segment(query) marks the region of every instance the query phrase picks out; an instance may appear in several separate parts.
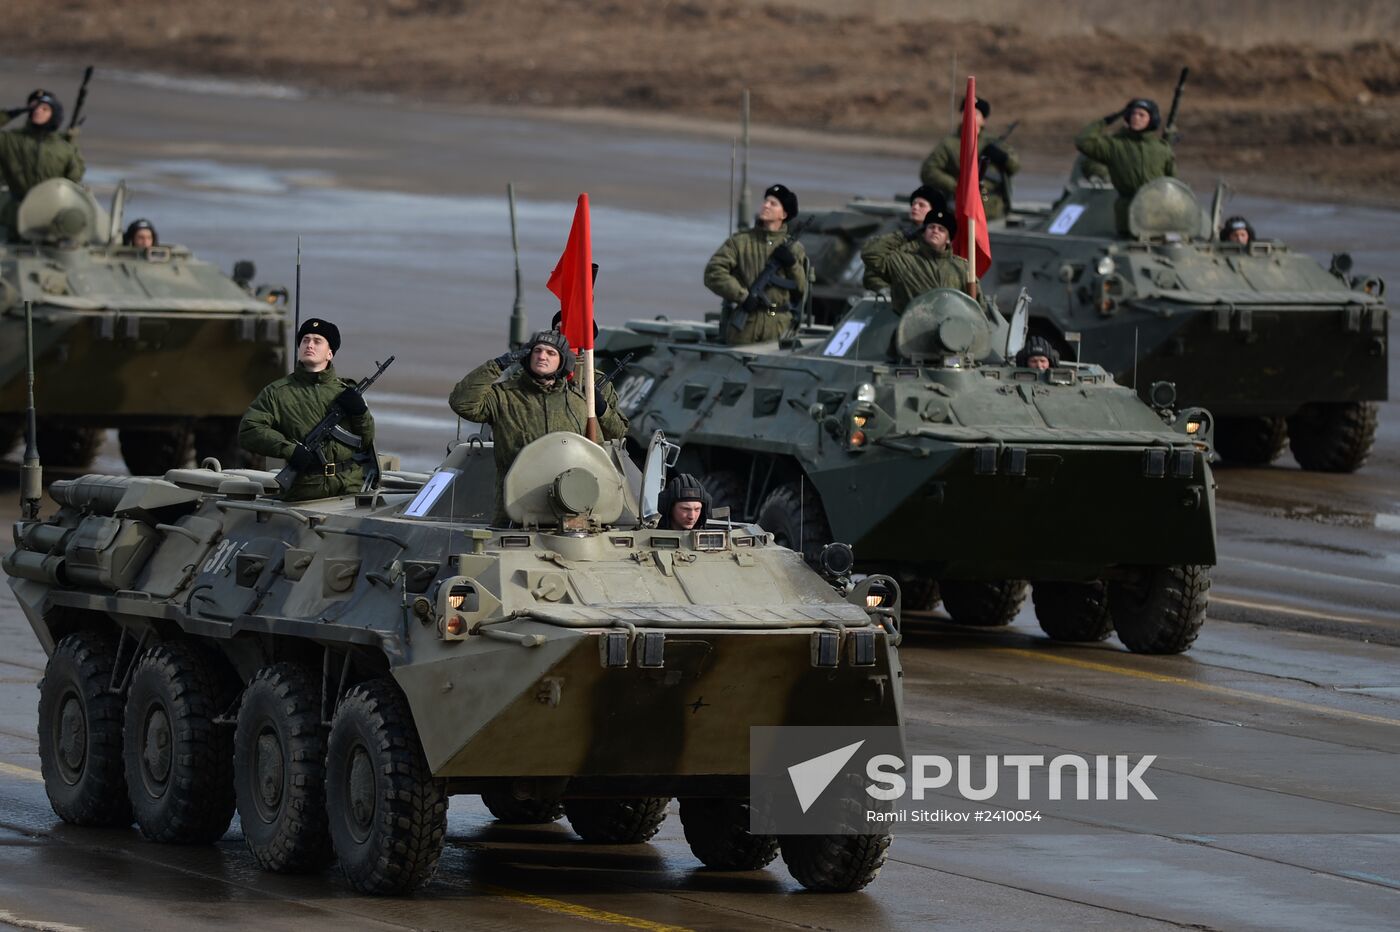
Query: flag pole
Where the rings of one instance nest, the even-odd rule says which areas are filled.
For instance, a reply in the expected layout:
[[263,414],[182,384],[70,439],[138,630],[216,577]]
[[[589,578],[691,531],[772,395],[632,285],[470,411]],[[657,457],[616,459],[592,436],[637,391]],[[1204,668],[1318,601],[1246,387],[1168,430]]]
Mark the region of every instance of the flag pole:
[[968,231],[966,254],[966,260],[968,265],[967,282],[967,292],[972,298],[977,298],[976,266],[976,244],[977,222],[975,218],[967,217]]
[[596,389],[594,377],[594,349],[590,347],[584,350],[583,369],[583,384],[586,388],[584,393],[587,407],[587,418],[585,435],[587,439],[595,443],[600,443],[600,430],[596,407]]

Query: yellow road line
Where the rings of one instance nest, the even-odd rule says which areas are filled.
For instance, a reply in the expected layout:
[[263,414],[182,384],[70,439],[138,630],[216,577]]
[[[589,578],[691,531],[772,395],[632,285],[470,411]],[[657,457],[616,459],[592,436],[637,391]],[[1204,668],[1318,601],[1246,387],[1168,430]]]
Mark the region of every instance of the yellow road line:
[[631,916],[596,909],[551,898],[530,894],[493,885],[478,885],[479,889],[490,894],[507,898],[535,908],[584,920],[655,932],[693,932],[686,927],[666,924]]
[[40,771],[30,769],[2,762],[0,762],[0,772],[25,779],[43,782],[43,777]]
[[1290,615],[1371,626],[1384,626],[1385,622],[1348,616],[1325,613],[1307,609],[1301,609],[1280,605],[1234,598],[1223,597],[1212,594],[1209,602],[1268,611]]
[[1381,725],[1400,726],[1400,720],[1321,705],[1201,682],[1171,675],[1138,670],[1026,649],[1006,647],[993,647],[989,650],[1025,657],[1044,662],[1147,680],[1160,683],[1185,687],[1213,694],[1324,714]]

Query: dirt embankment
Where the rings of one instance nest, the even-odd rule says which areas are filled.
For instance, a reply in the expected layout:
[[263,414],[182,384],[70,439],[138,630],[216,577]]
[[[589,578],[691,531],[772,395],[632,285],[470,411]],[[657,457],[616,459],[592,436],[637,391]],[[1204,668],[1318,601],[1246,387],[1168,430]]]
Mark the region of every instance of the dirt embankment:
[[[992,132],[1019,118],[1014,143],[1046,168],[1069,163],[1072,134],[1086,121],[1120,107],[1129,96],[1155,95],[1165,110],[1180,67],[1192,68],[1180,120],[1179,163],[1193,179],[1224,175],[1246,188],[1400,204],[1400,44],[1390,39],[1324,47],[1297,42],[1226,48],[1184,28],[1148,39],[1022,26],[826,12],[826,2],[739,3],[728,0],[640,0],[473,2],[469,0],[323,0],[312,9],[278,0],[147,0],[135,6],[77,0],[11,0],[5,43],[12,51],[158,70],[266,79],[329,90],[386,91],[441,101],[557,108],[585,106],[723,119],[735,118],[742,88],[752,88],[754,121],[770,126],[929,140],[948,129],[953,54],[959,76],[975,72],[982,95],[994,100]],[[1158,13],[1156,20],[1207,30],[1211,24]]]

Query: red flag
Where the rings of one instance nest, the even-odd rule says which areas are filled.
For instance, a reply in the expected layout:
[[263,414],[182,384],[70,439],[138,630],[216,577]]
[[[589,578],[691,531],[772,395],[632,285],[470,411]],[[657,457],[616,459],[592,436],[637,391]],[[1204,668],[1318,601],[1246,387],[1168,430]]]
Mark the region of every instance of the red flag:
[[590,350],[594,348],[593,329],[594,313],[593,302],[591,237],[588,194],[584,193],[579,196],[576,210],[566,246],[556,267],[549,278],[547,288],[560,299],[562,314],[560,329],[575,351]]
[[955,254],[971,260],[968,238],[969,229],[975,225],[975,277],[980,279],[990,265],[991,257],[984,206],[981,195],[979,169],[978,132],[975,118],[976,110],[975,77],[968,76],[960,140],[960,174],[956,194],[955,216],[959,229],[953,245]]

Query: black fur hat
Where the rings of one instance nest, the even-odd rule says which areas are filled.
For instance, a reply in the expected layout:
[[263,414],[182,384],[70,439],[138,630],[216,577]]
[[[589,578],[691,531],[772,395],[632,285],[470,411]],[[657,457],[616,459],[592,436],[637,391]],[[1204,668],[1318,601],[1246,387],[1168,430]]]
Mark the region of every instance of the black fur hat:
[[922,222],[922,226],[926,227],[936,224],[944,227],[948,232],[950,241],[957,236],[958,226],[955,214],[946,204],[940,201],[929,210]]
[[782,184],[773,184],[764,191],[764,198],[772,196],[780,202],[786,214],[786,221],[790,223],[796,218],[798,211],[798,198],[792,191]]
[[[990,106],[989,102],[980,97],[976,97],[974,106],[982,115],[987,120],[990,116]],[[960,112],[965,111],[965,106],[966,100],[965,97],[960,101],[959,108]]]
[[297,340],[298,344],[307,334],[314,333],[323,336],[327,341],[332,353],[338,352],[341,344],[341,336],[337,326],[328,321],[318,318],[307,318],[300,326],[297,332]]

